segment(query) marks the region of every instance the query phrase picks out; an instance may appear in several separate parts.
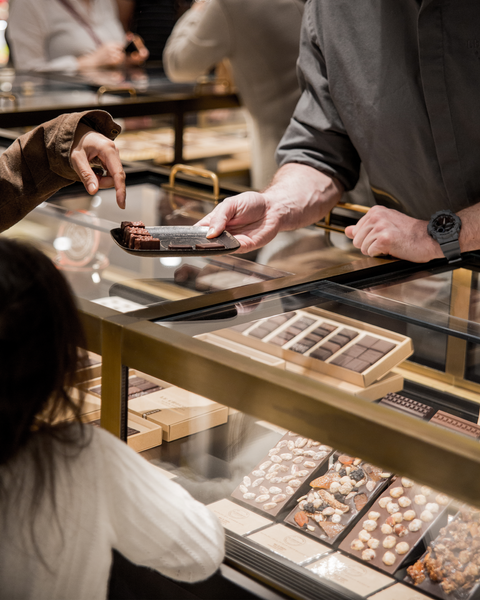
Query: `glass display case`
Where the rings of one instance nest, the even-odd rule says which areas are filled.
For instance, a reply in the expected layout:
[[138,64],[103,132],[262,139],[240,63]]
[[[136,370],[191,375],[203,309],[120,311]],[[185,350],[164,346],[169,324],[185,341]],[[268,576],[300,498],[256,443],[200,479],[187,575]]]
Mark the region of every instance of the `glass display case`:
[[[479,400],[477,355],[480,338],[477,310],[479,255],[471,252],[453,267],[440,260],[425,265],[361,257],[338,232],[354,218],[348,207],[334,212],[325,229],[313,227],[288,235],[256,254],[240,256],[146,258],[129,255],[115,244],[110,233],[123,219],[140,220],[149,225],[191,225],[234,189],[214,189],[200,177],[180,173],[173,182],[169,170],[128,171],[128,210],[118,211],[110,191],[91,198],[77,186],[65,189],[5,234],[30,239],[48,254],[73,286],[86,331],[94,371],[82,383],[87,395],[86,421],[97,421],[123,439],[218,514],[226,529],[225,579],[241,578],[239,597],[329,599],[420,600],[424,598],[465,599],[478,598],[480,575],[478,564],[480,491]],[[208,586],[186,590],[195,597],[214,598]]]
[[183,133],[187,114],[222,108],[236,108],[241,103],[235,93],[221,85],[217,86],[213,82],[200,86],[195,84],[171,83],[159,68],[146,68],[94,71],[80,75],[57,72],[47,73],[23,72],[4,68],[0,70],[0,128],[19,128],[38,125],[66,112],[101,109],[109,112],[114,118],[143,117],[147,115],[170,115],[173,119],[174,143],[174,162],[183,162]]

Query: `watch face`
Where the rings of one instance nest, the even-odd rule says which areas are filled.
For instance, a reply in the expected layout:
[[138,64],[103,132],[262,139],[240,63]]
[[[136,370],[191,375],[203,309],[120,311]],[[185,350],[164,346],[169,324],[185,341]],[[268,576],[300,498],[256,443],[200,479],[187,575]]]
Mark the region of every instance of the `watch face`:
[[440,243],[446,242],[458,239],[458,235],[461,228],[461,220],[456,214],[448,210],[444,210],[434,214],[427,226],[427,231],[434,239]]
[[436,232],[442,234],[450,232],[455,230],[457,223],[457,219],[452,215],[446,214],[442,214],[436,218],[433,222],[433,226]]

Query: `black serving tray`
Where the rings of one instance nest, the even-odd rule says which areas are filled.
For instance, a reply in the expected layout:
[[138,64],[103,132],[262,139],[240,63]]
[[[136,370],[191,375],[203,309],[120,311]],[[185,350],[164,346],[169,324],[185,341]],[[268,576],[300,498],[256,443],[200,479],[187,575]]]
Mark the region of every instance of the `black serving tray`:
[[[126,252],[133,255],[143,257],[202,256],[208,256],[231,253],[240,247],[240,242],[229,233],[225,231],[219,236],[211,239],[206,238],[209,227],[181,226],[154,226],[144,228],[154,237],[160,239],[160,250],[138,249],[133,249],[126,247],[123,243],[123,230],[119,228],[112,229],[110,232],[113,239],[119,247]],[[225,248],[199,249],[194,248],[196,244],[212,243],[212,242],[224,244]],[[169,248],[169,244],[177,244],[190,245],[190,248],[174,249]]]

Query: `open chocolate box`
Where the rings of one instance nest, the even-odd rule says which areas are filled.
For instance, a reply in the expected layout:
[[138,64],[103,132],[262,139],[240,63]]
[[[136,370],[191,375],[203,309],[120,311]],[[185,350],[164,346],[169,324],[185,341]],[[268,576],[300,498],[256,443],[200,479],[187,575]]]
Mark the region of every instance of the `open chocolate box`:
[[355,519],[372,500],[387,484],[391,476],[380,468],[353,457],[336,452],[334,456],[334,462],[325,474],[309,481],[310,490],[297,500],[297,504],[284,521],[302,530],[307,534],[331,544],[344,535],[348,528]]
[[275,516],[285,507],[294,502],[295,498],[305,481],[320,469],[326,462],[332,451],[330,447],[292,432],[287,432],[279,441],[248,475],[244,476],[242,481],[237,488],[233,491],[232,496],[262,512]]
[[412,555],[418,543],[428,530],[442,518],[451,499],[444,494],[439,493],[426,486],[419,485],[406,478],[396,477],[382,495],[374,503],[367,514],[357,523],[340,544],[339,549],[387,573],[394,574]]
[[429,594],[442,600],[469,600],[480,597],[480,510],[463,505],[446,526],[441,528],[438,534],[432,539],[425,543],[426,550],[419,560],[408,567],[405,582],[415,585],[415,589]]
[[218,331],[217,334],[246,344],[255,349],[270,353],[292,363],[364,387],[371,385],[412,354],[413,350],[411,338],[387,330],[338,315],[314,307],[307,310],[294,311],[267,318],[234,328]]

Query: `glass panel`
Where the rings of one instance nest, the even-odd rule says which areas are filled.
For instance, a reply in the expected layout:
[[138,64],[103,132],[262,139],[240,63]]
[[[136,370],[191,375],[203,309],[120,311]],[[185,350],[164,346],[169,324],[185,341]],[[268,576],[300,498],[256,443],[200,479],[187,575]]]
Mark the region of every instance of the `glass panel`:
[[39,246],[65,274],[77,296],[104,304],[124,313],[156,303],[175,301],[198,295],[282,276],[282,272],[247,261],[232,255],[183,258],[172,257],[160,258],[148,258],[132,256],[116,245],[110,234],[111,230],[120,226],[120,220],[141,220],[148,225],[192,225],[212,208],[212,203],[173,194],[154,184],[146,183],[128,186],[127,208],[123,212],[116,207],[114,190],[103,190],[93,197],[81,192],[76,195],[57,195],[53,201],[41,205],[8,231],[9,236],[25,238]]

